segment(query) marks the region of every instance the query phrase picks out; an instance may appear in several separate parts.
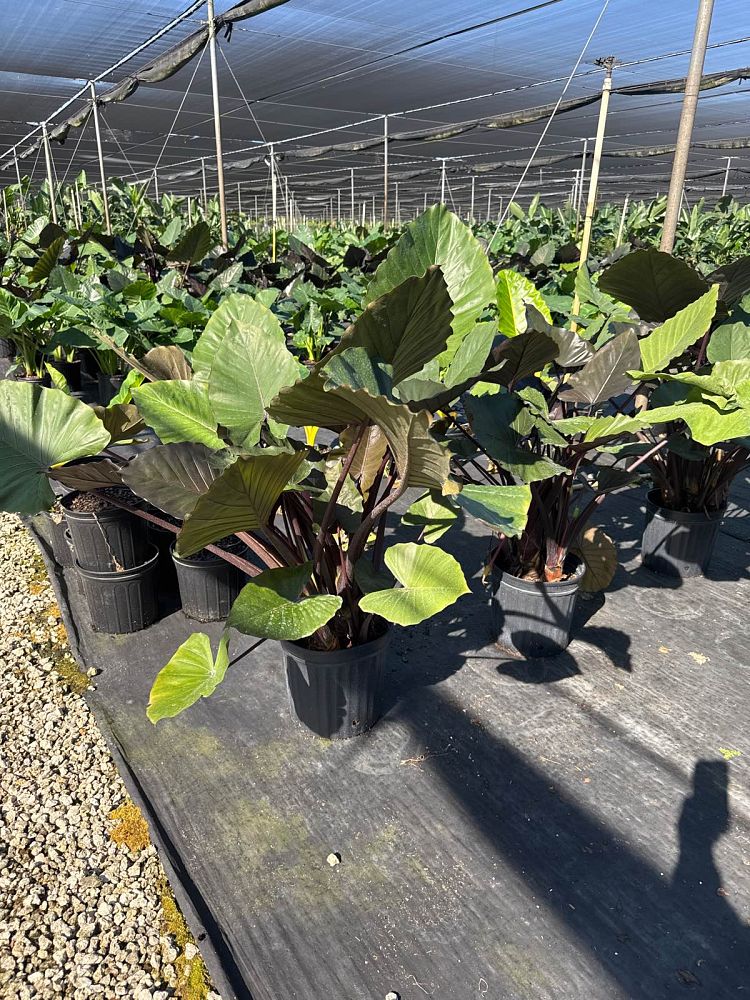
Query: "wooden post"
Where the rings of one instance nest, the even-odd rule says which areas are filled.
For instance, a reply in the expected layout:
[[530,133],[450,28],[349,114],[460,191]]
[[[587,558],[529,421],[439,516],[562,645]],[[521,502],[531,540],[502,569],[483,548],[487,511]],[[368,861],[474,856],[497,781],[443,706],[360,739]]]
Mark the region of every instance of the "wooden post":
[[471,180],[471,190],[470,211],[469,215],[470,217],[470,221],[473,225],[474,221],[475,192],[475,176],[472,175]]
[[208,0],[208,18],[210,59],[216,153],[218,188],[221,228],[221,241],[224,249],[228,248],[228,231],[224,180],[223,157],[221,125],[216,50],[216,40],[214,6],[214,0]]
[[201,158],[202,180],[203,202],[204,219],[207,214],[207,186],[206,173],[205,158]]
[[690,65],[686,81],[680,122],[676,144],[660,248],[663,252],[672,253],[679,216],[695,117],[701,82],[714,4],[714,0],[699,0]]
[[103,204],[105,226],[107,234],[111,234],[111,228],[108,199],[108,194],[100,127],[99,115],[95,84],[92,80],[89,84],[92,104],[92,111],[97,149]]
[[[612,83],[612,75],[615,62],[614,57],[608,57],[599,63],[605,68],[605,77],[603,85],[599,112],[595,145],[592,164],[581,245],[578,272],[585,266],[589,250],[594,213],[596,204],[599,173],[605,133],[608,109]],[[574,296],[572,310],[573,314],[577,314],[580,302],[577,292]],[[578,326],[573,322],[571,329],[576,330]]]
[[350,175],[350,186],[351,208],[351,219],[353,225],[355,222],[355,189],[354,168],[351,168]]
[[732,160],[732,156],[726,157],[727,162],[722,192],[722,198],[726,196],[731,165]]
[[442,159],[441,164],[441,204],[445,205],[445,197],[446,175],[445,159]]
[[238,214],[241,215],[242,213],[241,190],[241,186],[239,181],[237,184],[238,209]]
[[42,128],[43,143],[44,147],[49,199],[52,222],[56,224],[58,220],[57,215],[55,192],[53,180],[52,161],[48,132],[46,123],[43,123]]
[[388,204],[388,157],[389,153],[388,132],[388,115],[384,116],[384,134],[383,143],[384,157],[383,162],[384,166],[383,175],[383,220],[384,228],[387,222]]

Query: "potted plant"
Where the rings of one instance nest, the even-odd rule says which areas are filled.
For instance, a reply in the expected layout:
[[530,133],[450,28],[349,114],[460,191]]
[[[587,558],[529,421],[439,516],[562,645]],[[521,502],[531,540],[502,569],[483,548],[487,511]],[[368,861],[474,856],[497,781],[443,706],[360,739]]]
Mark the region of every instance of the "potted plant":
[[709,564],[733,479],[747,466],[750,455],[750,303],[747,258],[714,272],[706,278],[685,263],[655,250],[641,250],[624,257],[603,274],[599,284],[632,306],[644,322],[653,327],[639,340],[640,357],[633,375],[641,384],[642,441],[666,445],[648,458],[653,487],[648,496],[642,555],[644,565],[657,573],[684,578],[703,575]]
[[[590,525],[590,520],[607,494],[632,482],[646,457],[641,455],[625,469],[618,465],[629,453],[623,446],[642,423],[612,411],[612,400],[624,393],[633,382],[626,372],[638,358],[638,341],[633,329],[621,332],[597,349],[574,332],[550,326],[533,306],[527,310],[526,330],[495,348],[496,360],[507,354],[502,390],[488,395],[486,386],[478,385],[464,398],[465,420],[455,416],[452,422],[461,431],[455,456],[465,482],[502,484],[527,491],[529,499],[524,520],[498,532],[487,559],[484,575],[491,585],[493,605],[497,615],[499,644],[525,656],[551,656],[567,648],[578,591],[601,590],[610,583],[617,566],[616,548],[602,529]],[[465,486],[459,499],[464,506],[476,487]],[[524,367],[517,368],[514,358],[525,359]]]

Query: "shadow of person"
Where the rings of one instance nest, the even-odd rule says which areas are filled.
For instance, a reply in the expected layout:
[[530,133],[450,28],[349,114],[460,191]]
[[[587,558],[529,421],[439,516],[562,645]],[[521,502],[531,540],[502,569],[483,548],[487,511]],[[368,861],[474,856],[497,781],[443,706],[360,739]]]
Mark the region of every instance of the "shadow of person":
[[[729,827],[729,768],[724,760],[701,760],[695,764],[692,793],[684,802],[678,824],[679,858],[672,877],[671,888],[674,911],[680,913],[691,907],[699,907],[702,914],[701,922],[680,930],[683,935],[684,965],[678,974],[686,985],[707,988],[711,997],[723,996],[722,990],[750,990],[750,929],[740,921],[729,902],[730,892],[724,885],[713,855],[713,847]],[[721,943],[720,953],[716,954],[716,943]],[[710,939],[705,933],[710,927]]]
[[[699,762],[692,793],[685,803],[678,826],[679,860],[671,880],[649,859],[651,845],[659,850],[670,832],[662,810],[651,816],[649,803],[636,801],[636,815],[648,821],[634,829],[634,844],[602,820],[591,797],[581,800],[572,789],[564,790],[531,758],[472,718],[452,696],[433,686],[401,703],[395,713],[426,750],[434,749],[436,733],[449,744],[452,752],[430,756],[429,767],[436,778],[456,807],[456,821],[463,817],[473,828],[477,853],[487,852],[499,884],[510,885],[518,876],[534,901],[542,897],[552,925],[559,920],[578,944],[573,954],[559,956],[560,997],[578,1000],[583,994],[570,992],[567,976],[580,973],[587,983],[618,984],[606,995],[631,1000],[667,1000],[693,986],[710,1000],[731,1000],[750,988],[750,927],[744,924],[721,891],[720,878],[712,857],[712,846],[727,828],[727,772],[722,762]],[[484,921],[493,926],[513,925],[520,917],[509,897],[486,895]],[[638,796],[640,786],[631,782],[626,768],[602,790],[604,812],[610,809],[612,796]],[[525,940],[530,966],[546,967],[548,921]]]

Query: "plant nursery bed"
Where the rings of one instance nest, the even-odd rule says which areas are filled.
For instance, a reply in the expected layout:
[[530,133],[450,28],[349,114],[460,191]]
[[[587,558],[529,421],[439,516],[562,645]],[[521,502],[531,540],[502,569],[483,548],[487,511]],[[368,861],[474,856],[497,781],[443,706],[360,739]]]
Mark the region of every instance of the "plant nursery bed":
[[[616,495],[601,522],[615,538],[625,561],[607,594],[579,600],[573,641],[565,654],[542,661],[511,660],[493,645],[488,607],[478,576],[472,593],[446,613],[396,636],[389,658],[383,719],[367,736],[332,743],[316,738],[290,717],[278,646],[268,641],[235,661],[217,692],[177,718],[151,725],[144,712],[156,672],[195,627],[180,612],[163,607],[161,620],[146,631],[116,638],[92,632],[73,571],[55,569],[41,540],[77,658],[100,671],[87,697],[141,808],[222,996],[268,1000],[381,1000],[393,992],[403,1000],[530,1000],[657,1000],[690,992],[715,1000],[750,992],[750,861],[748,608],[750,604],[750,491],[744,482],[735,492],[707,579],[667,582],[641,569],[637,555],[643,521],[644,493]],[[448,547],[479,567],[487,539],[463,533],[447,536]],[[216,643],[222,626],[207,627]]]

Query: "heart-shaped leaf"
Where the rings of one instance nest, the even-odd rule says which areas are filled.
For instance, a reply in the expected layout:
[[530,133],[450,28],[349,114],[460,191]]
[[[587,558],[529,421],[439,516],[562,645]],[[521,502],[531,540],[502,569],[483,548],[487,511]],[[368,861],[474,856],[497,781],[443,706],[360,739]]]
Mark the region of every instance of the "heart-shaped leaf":
[[706,280],[688,265],[669,254],[650,248],[629,253],[611,265],[599,278],[599,288],[616,299],[634,308],[640,319],[646,322],[664,322],[686,306],[702,296],[710,289]]
[[243,587],[232,607],[226,624],[245,634],[261,638],[293,641],[309,636],[327,623],[341,606],[342,600],[339,596],[319,595],[299,599],[303,589],[310,580],[312,564],[308,562],[300,566],[286,567],[264,571]]
[[394,544],[385,551],[385,564],[400,583],[401,587],[372,592],[362,597],[359,602],[360,610],[375,614],[391,622],[405,626],[414,625],[436,614],[453,603],[469,590],[459,563],[449,554],[435,547],[411,543]]
[[199,444],[183,443],[157,446],[137,455],[122,470],[122,479],[136,494],[170,515],[182,519],[193,510],[198,499],[222,473],[232,459],[228,452],[216,453]]
[[210,696],[225,676],[229,662],[227,638],[222,635],[215,660],[212,652],[210,639],[205,633],[193,633],[179,648],[157,676],[151,689],[147,715],[150,721],[155,724],[162,719],[176,716],[202,698]]
[[411,504],[400,520],[403,525],[421,527],[423,540],[429,544],[436,542],[453,525],[457,518],[457,512],[450,502],[437,491],[433,490]]
[[50,508],[56,499],[47,478],[47,469],[84,457],[96,455],[110,443],[110,436],[89,406],[58,390],[5,379],[0,382],[0,510],[24,514],[33,514]]
[[666,367],[670,361],[679,356],[690,346],[706,334],[709,328],[717,308],[718,285],[714,285],[707,293],[682,309],[640,341],[640,356],[643,370],[647,372],[656,372]]
[[509,537],[519,537],[525,528],[531,499],[531,491],[529,486],[510,486],[476,485],[469,484],[463,487],[461,491],[454,499],[466,512],[485,523],[495,531]]
[[219,450],[225,447],[224,442],[217,436],[217,420],[212,411],[206,385],[197,382],[182,380],[166,380],[146,384],[133,391],[133,397],[142,415],[163,443],[193,442],[202,444],[209,448]]

